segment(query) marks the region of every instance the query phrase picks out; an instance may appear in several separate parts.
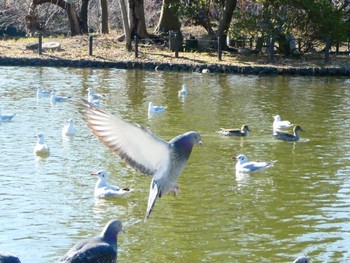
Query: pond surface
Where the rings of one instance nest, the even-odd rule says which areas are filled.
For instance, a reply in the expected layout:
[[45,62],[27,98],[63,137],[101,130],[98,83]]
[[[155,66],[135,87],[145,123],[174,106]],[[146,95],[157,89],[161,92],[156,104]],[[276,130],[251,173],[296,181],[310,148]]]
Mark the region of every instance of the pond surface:
[[[14,253],[25,263],[57,262],[77,241],[99,234],[106,222],[115,218],[122,220],[127,231],[119,236],[119,262],[292,262],[297,256],[308,256],[315,262],[350,262],[350,80],[345,78],[223,75],[104,69],[41,68],[23,67],[0,67],[0,102],[4,113],[17,113],[12,122],[0,123],[0,250]],[[47,98],[36,99],[36,84],[78,100],[87,97],[87,89],[92,86],[96,93],[103,94],[102,106],[121,115],[125,119],[144,125],[157,135],[168,140],[183,132],[194,130],[202,134],[203,147],[195,147],[186,168],[179,179],[180,192],[178,196],[166,195],[158,200],[149,222],[143,223],[151,178],[134,171],[116,157],[93,136],[80,116],[78,103],[72,102],[51,104]],[[95,201],[93,194],[95,179],[89,174],[104,168],[111,173],[109,184],[132,187],[134,191],[125,199]],[[299,142],[289,143],[272,139],[272,121],[275,114],[304,128]],[[277,160],[274,166],[262,172],[243,176],[235,174],[235,163],[230,157],[243,153],[251,160]],[[32,154],[38,132],[44,133],[52,154],[46,159],[38,159]],[[248,124],[251,130],[250,136],[245,138],[223,137],[216,132],[221,128],[238,128],[243,124]],[[74,138],[68,139],[61,136],[62,127],[69,118],[74,118],[78,132]],[[165,113],[147,118],[148,101],[169,106]],[[177,93],[183,83],[187,83],[189,94],[185,99],[178,98]]]

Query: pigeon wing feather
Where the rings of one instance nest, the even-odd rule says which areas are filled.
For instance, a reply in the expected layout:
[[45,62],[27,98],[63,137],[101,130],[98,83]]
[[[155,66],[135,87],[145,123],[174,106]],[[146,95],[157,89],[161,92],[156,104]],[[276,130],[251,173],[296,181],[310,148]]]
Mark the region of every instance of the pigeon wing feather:
[[83,104],[85,111],[81,112],[88,126],[99,139],[103,145],[107,147],[118,156],[136,170],[148,175],[154,175],[163,163],[168,163],[170,156],[170,146],[168,142],[156,136],[143,126],[126,121],[114,114],[98,107],[84,100],[84,104]]

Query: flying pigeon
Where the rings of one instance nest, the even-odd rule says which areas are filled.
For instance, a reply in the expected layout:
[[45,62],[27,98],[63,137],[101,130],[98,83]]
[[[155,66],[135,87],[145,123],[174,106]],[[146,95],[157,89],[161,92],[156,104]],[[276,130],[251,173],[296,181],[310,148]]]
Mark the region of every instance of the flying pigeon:
[[192,151],[194,144],[202,144],[201,137],[199,133],[192,131],[179,135],[168,142],[158,137],[144,127],[137,124],[131,123],[112,113],[83,100],[84,104],[82,104],[85,110],[81,112],[88,126],[101,142],[123,160],[136,170],[144,174],[153,176],[151,183],[145,220],[148,219],[154,207],[156,200],[165,194],[172,192],[176,195],[178,191],[177,181],[179,177],[184,169]]

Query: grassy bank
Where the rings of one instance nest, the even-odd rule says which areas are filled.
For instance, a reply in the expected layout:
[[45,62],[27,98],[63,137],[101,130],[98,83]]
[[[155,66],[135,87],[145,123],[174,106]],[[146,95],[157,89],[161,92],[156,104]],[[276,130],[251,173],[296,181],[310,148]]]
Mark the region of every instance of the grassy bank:
[[320,53],[305,55],[297,59],[288,58],[278,55],[272,63],[267,54],[238,54],[235,52],[223,52],[221,61],[219,61],[216,50],[209,52],[200,52],[196,51],[184,52],[180,52],[178,58],[175,58],[175,53],[169,51],[168,45],[139,44],[138,56],[136,59],[134,51],[130,52],[126,52],[124,42],[117,42],[118,33],[115,32],[109,35],[101,35],[93,37],[93,56],[89,55],[89,36],[43,38],[43,43],[54,42],[60,44],[60,50],[46,50],[40,56],[36,50],[27,50],[27,45],[38,42],[38,38],[4,39],[0,40],[0,58],[4,59],[9,58],[47,59],[64,60],[83,60],[105,62],[138,62],[143,63],[152,62],[178,64],[203,65],[217,64],[220,65],[254,66],[293,67],[337,67],[350,68],[350,60],[348,56],[344,55],[331,55],[331,62],[326,64],[324,61],[324,55]]

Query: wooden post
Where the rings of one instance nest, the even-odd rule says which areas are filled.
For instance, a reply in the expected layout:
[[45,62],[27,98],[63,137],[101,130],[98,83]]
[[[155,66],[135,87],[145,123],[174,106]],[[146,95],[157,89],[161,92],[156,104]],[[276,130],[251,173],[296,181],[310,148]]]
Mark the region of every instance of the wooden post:
[[271,36],[269,40],[270,44],[269,42],[270,46],[269,44],[269,56],[270,62],[274,62],[275,56],[274,50],[275,38],[274,36]]
[[38,54],[41,55],[42,53],[42,35],[43,34],[39,33],[38,40]]
[[135,46],[135,58],[138,58],[138,38],[135,34],[134,38]]
[[174,34],[175,41],[174,39],[175,43],[175,58],[176,58],[180,57],[178,55],[179,51],[178,42],[176,41],[178,41],[177,37],[177,33]]
[[219,37],[217,38],[218,52],[218,60],[221,61],[222,59],[222,53],[221,42],[221,38]]
[[89,56],[92,56],[93,54],[93,37],[94,36],[90,35],[89,40]]

